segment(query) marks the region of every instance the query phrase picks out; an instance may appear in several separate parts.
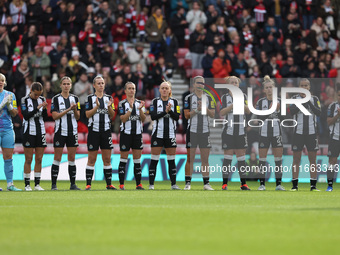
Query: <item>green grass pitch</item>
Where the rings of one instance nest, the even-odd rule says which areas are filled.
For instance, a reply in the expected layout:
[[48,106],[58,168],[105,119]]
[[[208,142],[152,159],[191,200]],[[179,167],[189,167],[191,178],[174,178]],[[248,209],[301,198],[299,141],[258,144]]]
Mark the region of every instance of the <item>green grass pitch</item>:
[[[276,254],[336,254],[338,249],[340,222],[340,184],[336,184],[332,193],[325,192],[326,184],[317,184],[322,192],[309,192],[309,184],[299,184],[299,192],[274,192],[274,184],[268,183],[266,192],[255,191],[260,184],[249,182],[252,191],[239,191],[239,183],[230,183],[228,191],[221,191],[221,183],[211,183],[215,191],[203,191],[201,182],[193,183],[191,191],[171,191],[169,182],[155,183],[155,190],[136,191],[133,182],[128,182],[125,191],[106,191],[104,182],[93,182],[92,191],[66,191],[69,187],[69,182],[58,182],[59,191],[29,192],[0,192],[0,254],[7,255],[26,254],[58,254],[62,255],[77,254],[155,254],[159,255],[170,254]],[[41,186],[46,189],[50,189],[50,182],[42,182]],[[283,183],[287,190],[292,187],[290,183]],[[85,188],[85,182],[77,182],[78,186]],[[5,181],[0,181],[0,186],[5,189]],[[17,187],[23,187],[23,183],[16,181]],[[178,183],[183,189],[184,183]]]

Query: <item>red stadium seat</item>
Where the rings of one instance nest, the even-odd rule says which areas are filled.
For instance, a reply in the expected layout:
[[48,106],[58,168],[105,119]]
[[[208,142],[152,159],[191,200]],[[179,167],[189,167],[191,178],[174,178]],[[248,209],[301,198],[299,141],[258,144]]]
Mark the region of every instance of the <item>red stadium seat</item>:
[[114,147],[113,154],[120,154],[120,150],[119,146],[115,146],[117,147]]
[[176,140],[177,144],[184,144],[184,139],[182,134],[176,134]]
[[16,42],[16,46],[22,46],[22,37],[24,36],[20,35],[19,34],[19,38]]
[[45,149],[44,154],[54,154],[54,147],[52,146],[47,146]]
[[53,140],[54,136],[52,132],[52,134],[50,133],[46,133],[46,137],[45,135],[46,139],[46,142],[51,144],[52,142],[53,144]]
[[185,72],[186,72],[186,76],[188,79],[191,78],[192,73],[192,69],[186,69]]
[[77,149],[76,153],[79,154],[87,154],[88,152],[87,147],[85,146],[79,146]]
[[78,133],[78,142],[79,144],[83,144],[87,142],[85,139],[85,134],[83,133]]
[[143,154],[151,154],[151,147],[149,146],[145,146],[142,151]]
[[50,51],[54,49],[53,48],[52,46],[44,46],[43,48],[43,52],[47,54],[49,54]]
[[12,153],[17,154],[24,154],[24,147],[22,145],[18,145],[20,146],[15,145],[14,152]]
[[118,135],[116,133],[112,133],[112,140],[113,144],[118,144]]
[[48,37],[47,35],[46,44],[49,46],[51,46],[52,43],[57,42],[60,40],[60,36],[58,35],[49,35]]
[[88,133],[88,128],[85,124],[80,121],[78,121],[78,132],[81,133]]
[[51,121],[47,122],[45,122],[45,128],[47,133],[49,134],[53,134],[54,132],[54,130],[55,122]]
[[48,102],[47,109],[47,113],[49,117],[52,117],[51,110],[51,104],[52,100],[50,99],[46,99],[47,104]]
[[178,58],[185,58],[185,57],[189,51],[189,49],[185,48],[178,48],[177,57]]
[[145,100],[145,107],[147,110],[150,106],[152,102],[152,100]]
[[192,72],[191,77],[199,76],[203,76],[203,69],[193,69]]
[[45,47],[46,43],[46,37],[43,35],[38,35],[39,40],[38,41],[37,45],[44,45]]
[[176,154],[187,154],[187,149],[184,147],[177,147],[176,150]]
[[192,63],[191,59],[184,59],[184,64],[183,65],[184,69],[187,69],[185,70],[190,69],[191,69],[192,65]]
[[145,133],[142,134],[143,139],[143,143],[146,144],[151,144],[151,138],[149,134]]

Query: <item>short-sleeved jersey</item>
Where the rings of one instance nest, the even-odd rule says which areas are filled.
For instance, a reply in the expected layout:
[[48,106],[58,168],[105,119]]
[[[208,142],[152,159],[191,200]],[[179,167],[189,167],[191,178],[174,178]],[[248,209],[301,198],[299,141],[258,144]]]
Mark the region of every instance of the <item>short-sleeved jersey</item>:
[[[62,136],[69,136],[74,135],[78,133],[77,128],[78,128],[77,124],[77,120],[75,119],[74,112],[72,109],[71,111],[69,111],[63,116],[59,119],[55,120],[55,133],[59,133]],[[77,104],[77,110],[80,110],[80,105],[78,97],[74,95],[70,94],[68,98],[64,98],[60,93],[52,98],[51,113],[54,112],[60,113],[64,111],[69,108],[72,104]]]
[[[176,129],[177,121],[171,117],[172,116],[168,113],[163,116],[153,121],[153,126],[152,135],[154,135],[158,138],[176,138]],[[154,99],[153,100],[150,106],[150,115],[154,115],[157,116],[158,114],[165,113],[166,111],[166,107],[170,102],[171,106],[171,112],[172,112],[179,117],[180,113],[180,107],[177,100],[178,99],[170,98],[166,101],[164,101],[159,97]]]
[[[264,116],[258,116],[258,118],[263,120],[263,124],[260,128],[260,135],[264,137],[276,137],[280,135],[281,135],[280,118],[280,109],[278,110],[276,109],[272,114]],[[273,101],[267,99],[269,98],[265,97],[258,100],[256,105],[256,109],[259,110],[268,110],[271,106]],[[279,97],[277,102],[281,103],[281,101]]]
[[[137,99],[135,99],[135,100],[131,114],[129,118],[125,123],[121,123],[120,127],[120,131],[126,134],[142,134],[143,130],[143,124],[141,120],[139,107],[140,107],[141,101]],[[126,113],[130,108],[129,101],[126,99],[123,100],[119,102],[118,110],[118,114],[121,115],[125,115]],[[145,113],[145,107],[143,106],[141,110]]]
[[[111,121],[107,107],[108,103],[112,98],[111,96],[104,94],[102,98],[98,98],[99,103],[100,105],[96,112],[93,116],[89,118],[88,126],[92,131],[99,132],[110,130],[111,126]],[[92,94],[87,97],[87,102],[85,103],[85,107],[86,111],[93,109],[96,105],[96,100],[97,96],[94,94]]]
[[[304,103],[305,108],[312,114],[310,115],[306,115],[299,110],[295,115],[294,113],[294,118],[297,122],[297,124],[294,129],[294,133],[299,134],[307,135],[316,134],[317,132],[317,122],[316,117],[317,117],[312,111],[309,105],[305,104]],[[316,96],[312,96],[310,100],[310,101],[313,105],[319,109],[321,109],[321,105],[319,100]],[[300,99],[302,98],[299,93],[298,95],[293,95],[292,99]]]
[[21,99],[21,109],[24,119],[23,118],[23,123],[24,135],[27,134],[36,136],[37,135],[41,135],[46,133],[45,128],[44,122],[43,118],[47,116],[47,110],[42,107],[39,110],[37,107],[44,102],[46,102],[45,98],[41,96],[37,99],[32,99],[28,94],[27,96]]
[[[3,109],[0,110],[0,132],[13,129],[13,126],[11,116],[8,110],[7,105],[5,105]],[[12,103],[13,108],[17,109],[17,103],[15,95],[11,92],[6,90],[3,90],[0,94],[0,104],[7,96],[12,95]]]
[[[331,139],[339,141],[340,139],[340,118],[338,118],[336,122],[333,124],[329,126],[330,136]],[[338,109],[340,109],[340,105],[339,102],[335,102],[333,103],[328,106],[327,117],[333,118],[334,117],[338,114]]]
[[[233,113],[232,109],[226,116],[225,118],[228,122],[224,125],[224,132],[229,135],[237,135],[235,136],[243,135],[247,132],[245,132],[246,124],[246,119],[245,115],[239,115],[233,114]],[[221,109],[225,108],[233,104],[233,98],[230,93],[226,93],[221,97],[222,104]],[[247,97],[244,93],[244,104],[246,105],[248,104]]]
[[[188,120],[188,130],[190,130],[190,132],[197,133],[206,133],[210,132],[209,123],[209,119],[208,114],[203,116],[200,112]],[[184,105],[184,109],[192,111],[193,110],[197,110],[198,108],[199,102],[202,102],[202,98],[198,97],[195,93],[191,93],[185,97]],[[215,104],[211,97],[208,94],[204,93],[203,95],[207,96],[206,105],[207,109],[215,109]]]

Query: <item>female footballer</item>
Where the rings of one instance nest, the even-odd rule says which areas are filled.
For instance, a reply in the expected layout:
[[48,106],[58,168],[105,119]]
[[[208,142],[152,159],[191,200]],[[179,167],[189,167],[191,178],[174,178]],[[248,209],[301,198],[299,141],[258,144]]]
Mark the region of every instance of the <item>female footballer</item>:
[[119,102],[119,113],[121,122],[120,129],[120,147],[121,155],[119,167],[118,172],[119,172],[120,190],[125,190],[124,184],[126,167],[127,162],[130,149],[132,149],[133,158],[134,166],[134,174],[136,182],[136,189],[139,190],[144,190],[144,189],[141,183],[142,174],[141,173],[141,166],[140,162],[141,154],[143,147],[143,140],[142,136],[143,130],[143,123],[146,117],[144,112],[145,110],[145,102],[139,100],[135,98],[136,90],[136,85],[132,82],[127,82],[125,85],[125,93],[127,98]]
[[100,76],[96,76],[93,80],[93,86],[95,90],[95,93],[88,96],[87,101],[85,105],[86,115],[88,119],[88,138],[87,142],[88,150],[88,160],[86,168],[86,190],[91,190],[91,184],[94,172],[94,168],[97,158],[99,148],[101,148],[103,164],[104,164],[104,175],[106,182],[106,189],[111,190],[117,190],[111,183],[112,176],[111,155],[111,151],[113,147],[111,131],[111,120],[114,115],[114,106],[112,97],[108,95],[104,94],[105,84],[104,79]]
[[[312,96],[308,102],[302,105],[310,112],[310,115],[306,115],[299,110],[295,105],[290,105],[290,112],[294,117],[297,124],[294,128],[293,141],[292,140],[293,160],[293,177],[292,182],[293,186],[291,191],[298,191],[298,179],[300,169],[305,169],[305,166],[300,166],[301,157],[302,153],[302,149],[306,146],[308,153],[309,163],[310,179],[311,191],[320,191],[316,188],[317,178],[317,172],[316,159],[317,151],[319,148],[317,136],[317,124],[316,117],[321,115],[321,108],[319,99],[315,96]],[[309,79],[304,78],[299,81],[299,87],[310,91],[311,85]],[[299,94],[295,95],[291,98],[300,99],[306,96],[303,92]]]
[[47,103],[45,98],[41,96],[43,92],[43,87],[41,83],[37,82],[32,82],[31,89],[29,94],[21,100],[21,107],[23,118],[23,142],[25,158],[24,171],[25,191],[32,191],[32,188],[30,186],[31,166],[34,150],[35,152],[35,159],[34,174],[35,186],[34,190],[40,191],[44,190],[40,185],[41,172],[42,166],[42,160],[45,148],[47,146],[46,139],[46,133],[45,129],[44,120],[47,116]]
[[[259,168],[261,172],[260,185],[258,189],[262,191],[266,190],[265,185],[265,175],[266,171],[264,171],[268,150],[271,144],[274,156],[275,164],[276,190],[285,191],[284,187],[281,185],[282,179],[282,159],[283,151],[282,136],[280,122],[280,99],[278,99],[278,102],[273,113],[269,115],[261,116],[256,116],[263,121],[263,125],[260,127],[259,150]],[[275,82],[267,75],[265,75],[263,83],[263,90],[266,96],[258,100],[256,107],[257,110],[268,110],[272,108],[273,100],[273,90],[275,86]]]
[[177,172],[175,163],[176,149],[177,145],[176,140],[176,125],[180,115],[180,108],[177,99],[172,98],[171,83],[167,81],[163,81],[159,87],[160,97],[153,99],[150,109],[150,114],[153,121],[153,126],[151,144],[151,162],[149,168],[149,189],[154,190],[154,182],[156,175],[156,171],[161,152],[164,146],[167,155],[168,163],[168,171],[171,182],[171,190],[181,190],[176,184],[176,174]]
[[[228,122],[225,126],[222,133],[222,148],[224,151],[223,172],[222,173],[223,177],[223,181],[222,190],[227,190],[229,175],[231,168],[232,159],[234,153],[236,155],[238,163],[238,169],[240,177],[241,183],[240,190],[251,190],[246,183],[245,173],[246,169],[245,157],[246,149],[248,145],[247,141],[246,126],[245,116],[233,114],[233,101],[234,99],[231,91],[229,89],[228,92],[221,97],[222,103],[220,115],[225,117]],[[240,83],[240,79],[234,76],[225,77],[226,83],[238,87]],[[247,97],[244,93],[244,107],[245,113],[249,114],[250,111],[247,105]]]
[[[6,178],[8,191],[21,191],[21,189],[16,188],[13,184],[13,160],[12,158],[14,149],[15,141],[15,134],[13,129],[13,125],[11,117],[17,116],[17,106],[15,94],[3,88],[7,85],[6,81],[6,77],[0,72],[0,144],[2,151],[4,162],[4,170]],[[1,187],[0,191],[2,191]]]
[[68,170],[71,184],[70,186],[70,190],[80,190],[75,183],[76,175],[76,171],[75,156],[78,145],[78,138],[77,121],[80,117],[80,104],[77,96],[70,94],[70,91],[72,87],[72,82],[70,77],[64,76],[60,81],[61,93],[53,97],[51,108],[52,117],[55,121],[54,148],[54,160],[51,168],[52,190],[57,190],[57,179],[59,171],[59,167],[64,146],[66,145],[68,154]]

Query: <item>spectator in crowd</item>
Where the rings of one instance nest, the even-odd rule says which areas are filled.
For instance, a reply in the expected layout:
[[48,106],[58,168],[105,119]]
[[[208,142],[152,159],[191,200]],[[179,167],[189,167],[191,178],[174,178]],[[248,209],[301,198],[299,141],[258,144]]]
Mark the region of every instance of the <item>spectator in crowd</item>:
[[88,77],[86,74],[86,72],[81,72],[79,80],[74,84],[73,92],[75,95],[79,97],[79,101],[81,108],[81,112],[80,121],[84,123],[85,124],[87,123],[85,113],[85,103],[87,100],[87,96],[93,93],[93,88],[92,84],[88,81]]
[[215,58],[215,51],[213,46],[208,46],[206,55],[203,57],[202,62],[201,64],[204,71],[203,76],[203,77],[208,78],[213,78],[213,74],[212,74],[211,70],[213,66],[213,61]]
[[337,45],[336,46],[336,41],[332,38],[330,36],[329,32],[326,30],[325,29],[322,33],[322,37],[320,37],[318,41],[319,45],[320,46],[322,50],[329,52],[333,54],[335,52]]
[[282,67],[281,72],[282,77],[287,78],[296,78],[300,76],[301,72],[301,70],[299,66],[295,65],[294,60],[295,59],[291,56],[290,55],[287,59],[287,63]]
[[78,38],[80,43],[80,47],[79,49],[81,53],[84,51],[88,44],[91,44],[95,49],[99,43],[102,43],[102,39],[99,34],[99,33],[95,31],[93,27],[93,23],[90,21],[86,21],[85,24],[84,30],[79,32]]
[[[124,16],[123,13],[119,13],[119,15],[115,15],[109,7],[109,1],[102,1],[99,6],[99,10],[94,13],[98,16],[104,17],[103,18],[108,20],[111,23],[109,24],[114,24],[116,21],[116,17],[121,16],[125,17]],[[124,6],[123,7],[124,9]]]
[[[72,69],[68,64],[68,59],[66,55],[65,55],[63,56],[62,56],[58,64],[56,69],[57,71],[61,69],[65,70],[66,76],[71,77],[74,75],[72,71]],[[53,71],[52,75],[54,73]]]
[[267,34],[272,34],[276,40],[280,38],[281,35],[278,28],[277,28],[275,24],[275,20],[274,17],[268,17],[267,22],[264,28],[264,37],[266,37],[269,35]]
[[245,8],[242,12],[242,14],[241,18],[238,19],[238,23],[240,27],[243,27],[244,24],[249,24],[251,19],[252,19],[252,16],[250,15],[248,10],[246,9]]
[[143,72],[143,68],[142,64],[137,64],[136,67],[136,71],[133,73],[131,81],[136,85],[136,98],[140,99],[141,100],[145,100],[148,88],[148,79],[146,73]]
[[114,49],[115,51],[118,47],[118,42],[122,42],[124,46],[125,49],[127,47],[125,46],[128,38],[129,29],[128,28],[124,23],[124,17],[120,16],[117,19],[117,23],[114,24],[111,29],[111,33],[113,37],[113,41]]
[[108,19],[105,18],[100,15],[98,15],[96,20],[95,23],[95,29],[93,30],[97,31],[103,43],[108,43],[110,46],[111,44],[111,39],[110,32],[111,34],[110,27],[111,29],[111,24]]
[[127,54],[128,63],[132,64],[131,65],[131,69],[133,72],[137,70],[136,69],[137,64],[141,64],[142,66],[143,72],[146,72],[147,70],[147,66],[146,59],[148,54],[145,50],[144,52],[144,44],[141,42],[137,42],[139,43],[136,43],[135,47],[129,50]]
[[190,45],[189,47],[191,55],[192,65],[192,69],[200,69],[201,67],[201,63],[204,56],[204,53],[206,41],[206,36],[202,24],[198,23],[197,22],[195,31],[190,35]]
[[315,22],[314,23],[311,27],[311,30],[314,30],[316,33],[317,40],[318,39],[321,37],[322,37],[322,32],[325,30],[329,31],[328,27],[327,26],[324,22],[323,18],[319,16],[320,17],[317,17]]
[[236,57],[232,63],[232,72],[234,76],[240,77],[241,80],[243,80],[248,77],[248,66],[247,62],[244,59],[244,54],[243,52],[239,52],[239,53]]
[[56,27],[57,22],[55,17],[52,12],[52,8],[51,6],[47,6],[45,10],[42,14],[41,18],[43,29],[43,34],[47,36],[53,34]]
[[178,64],[176,56],[177,56],[178,47],[178,43],[177,39],[174,35],[171,28],[169,27],[167,27],[164,34],[162,38],[161,45],[161,51],[166,63],[172,66],[172,69],[177,69]]
[[22,43],[23,47],[23,53],[27,53],[33,51],[34,51],[35,47],[37,44],[39,39],[38,36],[37,32],[36,27],[35,25],[31,25],[28,29],[28,32],[27,32],[23,35],[21,43]]
[[27,77],[30,75],[30,68],[29,68],[27,59],[23,59],[19,64],[16,70],[13,74],[12,77],[12,81],[14,89],[15,94],[18,102],[21,102],[21,98],[25,96],[26,96],[25,79]]
[[333,36],[335,36],[335,32],[337,28],[337,22],[336,24],[337,14],[334,7],[332,5],[331,0],[324,0],[324,4],[318,9],[319,11],[319,16],[321,16],[327,25],[329,29]]
[[160,97],[159,86],[164,80],[169,80],[172,76],[172,69],[167,66],[166,66],[164,57],[159,57],[159,58],[156,65],[155,66],[152,71],[153,80],[154,84],[154,96],[156,97]]
[[27,5],[27,16],[26,24],[29,25],[34,25],[37,27],[39,27],[41,23],[41,19],[43,12],[43,10],[40,3],[39,4],[38,0],[29,0],[28,4]]
[[316,15],[316,4],[317,0],[307,0],[303,1],[300,1],[303,3],[299,3],[302,5],[302,9],[303,25],[304,30],[310,29],[313,23],[314,18]]
[[0,59],[1,59],[6,62],[7,60],[8,62],[9,48],[9,47],[11,43],[6,27],[7,26],[1,25],[0,26]]
[[14,48],[16,47],[16,43],[13,42],[17,42],[19,40],[19,36],[18,27],[17,25],[13,24],[13,21],[11,16],[7,16],[6,20],[7,24],[5,24],[5,25],[7,29],[8,35],[11,42],[11,45],[9,47],[9,52],[13,52]]
[[26,5],[25,1],[21,0],[14,0],[10,3],[9,8],[9,12],[12,17],[13,21],[13,24],[16,24],[18,27],[19,33],[22,34],[23,34],[25,24],[26,24],[27,5]]
[[112,55],[111,62],[114,63],[115,63],[117,59],[120,59],[122,65],[130,64],[129,60],[128,55],[125,50],[123,44],[120,42],[119,41],[117,50],[114,51]]
[[100,61],[99,60],[99,57],[97,53],[95,51],[93,45],[89,43],[89,44],[86,45],[86,49],[84,53],[82,53],[81,62],[82,62],[88,67],[94,67],[96,62]]
[[175,15],[173,15],[172,20],[171,18],[170,24],[172,28],[173,32],[177,39],[179,48],[183,48],[185,45],[185,29],[188,28],[188,23],[184,15],[185,13],[185,9],[182,7],[178,7],[178,9]]
[[192,9],[187,13],[186,19],[189,25],[189,30],[190,32],[194,32],[196,30],[197,24],[202,24],[203,26],[206,24],[207,20],[207,18],[204,12],[200,10],[200,5],[198,1],[194,1],[192,5]]
[[220,16],[219,18],[218,16],[216,23],[218,34],[221,40],[224,44],[229,43],[230,43],[230,41],[228,29],[226,25],[226,22],[224,16]]
[[245,50],[244,53],[244,58],[246,62],[248,65],[248,73],[250,76],[253,72],[253,68],[257,65],[256,59],[255,61],[255,58],[253,58],[248,50]]
[[51,73],[55,73],[58,65],[59,64],[62,57],[66,55],[66,53],[63,46],[60,42],[58,42],[55,48],[48,53],[50,54],[48,54],[51,61]]
[[162,10],[161,9],[157,7],[152,15],[148,20],[146,24],[145,28],[147,35],[148,40],[150,43],[150,53],[152,53],[157,58],[158,58],[160,51],[162,36],[164,32],[167,25],[162,14]]
[[[101,64],[101,67],[106,68],[110,68],[111,66],[111,50],[109,46],[110,45],[104,45],[102,49],[100,54],[100,58],[101,62],[100,63],[98,62],[95,64]],[[107,84],[106,82],[105,84]]]
[[32,68],[33,72],[33,77],[34,81],[41,82],[42,75],[43,76],[50,76],[50,71],[51,61],[48,55],[44,52],[43,51],[43,47],[39,46],[36,46],[34,55],[30,58],[29,62]]
[[205,25],[206,28],[208,28],[211,24],[216,23],[217,20],[219,16],[219,14],[215,8],[216,7],[212,4],[209,4],[206,13],[207,21]]
[[296,47],[296,49],[294,53],[295,59],[294,58],[296,65],[300,66],[301,69],[306,69],[307,67],[307,63],[310,56],[310,48],[305,41],[301,40],[298,47]]
[[146,38],[145,25],[148,19],[148,8],[146,7],[145,6],[137,17],[136,23],[138,31],[139,40],[140,42],[144,42]]
[[283,23],[282,28],[284,37],[292,40],[293,44],[297,44],[301,35],[301,25],[299,20],[295,18],[293,14],[289,13],[285,22]]
[[213,65],[211,71],[213,75],[214,78],[224,78],[230,75],[232,71],[232,67],[230,62],[229,60],[225,58],[225,51],[222,49],[221,49],[217,52],[217,56],[213,61]]

